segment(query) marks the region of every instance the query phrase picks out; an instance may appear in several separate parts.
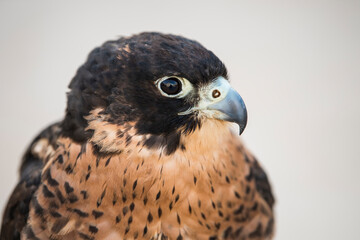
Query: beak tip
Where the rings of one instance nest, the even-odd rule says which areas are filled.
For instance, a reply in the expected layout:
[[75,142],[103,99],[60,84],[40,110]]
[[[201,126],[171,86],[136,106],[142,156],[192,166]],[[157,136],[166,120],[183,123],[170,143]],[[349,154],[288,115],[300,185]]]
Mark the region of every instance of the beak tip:
[[246,127],[246,123],[244,124],[239,124],[239,135],[241,135],[244,131]]
[[240,125],[239,130],[239,134],[240,136],[243,132],[245,128],[242,128]]
[[247,125],[248,118],[247,114],[247,110],[244,104],[243,105],[243,106],[239,112],[238,112],[239,114],[236,120],[236,122],[239,126],[239,135],[241,135],[244,131]]

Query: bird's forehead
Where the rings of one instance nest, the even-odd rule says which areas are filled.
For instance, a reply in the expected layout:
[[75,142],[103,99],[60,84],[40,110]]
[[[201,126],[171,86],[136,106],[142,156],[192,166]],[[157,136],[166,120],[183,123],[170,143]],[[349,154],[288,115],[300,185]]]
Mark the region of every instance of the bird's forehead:
[[147,77],[141,79],[154,80],[162,77],[174,75],[186,78],[194,84],[208,82],[219,76],[226,76],[227,72],[224,65],[217,56],[197,42],[179,36],[167,35],[152,33],[143,33],[127,39],[120,39],[117,43],[117,58],[123,66],[124,62],[139,75]]

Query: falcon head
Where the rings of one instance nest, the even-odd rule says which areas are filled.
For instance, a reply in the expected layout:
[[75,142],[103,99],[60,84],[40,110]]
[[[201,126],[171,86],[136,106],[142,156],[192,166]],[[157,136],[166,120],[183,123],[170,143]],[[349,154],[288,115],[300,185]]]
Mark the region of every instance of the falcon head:
[[[242,134],[247,122],[247,113],[245,105],[239,94],[231,87],[227,78],[227,71],[223,63],[210,51],[197,42],[178,36],[151,32],[107,42],[90,53],[86,62],[78,70],[69,86],[68,101],[66,116],[62,124],[64,134],[79,142],[87,141],[94,138],[94,134],[101,134],[93,142],[103,151],[116,152],[116,146],[104,147],[104,141],[109,141],[109,135],[115,141],[120,138],[126,137],[126,141],[135,135],[143,136],[143,144],[149,147],[159,147],[167,145],[166,150],[167,155],[173,152],[180,146],[180,135],[190,134],[198,128],[202,127],[203,122],[212,119],[237,123]],[[115,126],[112,130],[104,131],[100,129],[108,125]]]

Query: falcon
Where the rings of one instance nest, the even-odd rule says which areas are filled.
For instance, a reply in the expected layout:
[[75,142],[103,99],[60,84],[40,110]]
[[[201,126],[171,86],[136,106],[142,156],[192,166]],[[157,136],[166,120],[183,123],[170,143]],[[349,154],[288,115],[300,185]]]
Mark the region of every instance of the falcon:
[[[23,157],[20,170],[20,179],[7,204],[2,220],[1,239],[51,240],[100,239],[112,240],[119,239],[209,239],[272,239],[274,230],[273,197],[267,176],[255,158],[245,147],[239,137],[247,124],[247,111],[242,99],[229,83],[225,66],[214,54],[195,41],[179,36],[150,32],[106,42],[93,50],[70,83],[65,118],[43,130],[33,141]],[[234,122],[239,126],[239,131],[234,131]]]

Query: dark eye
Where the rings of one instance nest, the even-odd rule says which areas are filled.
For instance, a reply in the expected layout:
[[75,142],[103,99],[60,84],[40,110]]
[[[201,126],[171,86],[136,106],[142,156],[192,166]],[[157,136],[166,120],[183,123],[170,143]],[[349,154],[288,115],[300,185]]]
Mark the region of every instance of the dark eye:
[[160,83],[160,87],[163,92],[169,95],[175,95],[182,91],[182,85],[179,79],[173,77],[164,80]]

